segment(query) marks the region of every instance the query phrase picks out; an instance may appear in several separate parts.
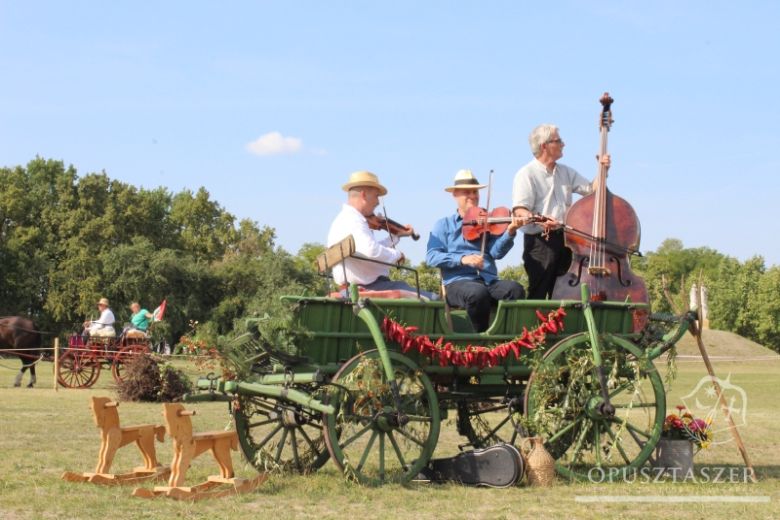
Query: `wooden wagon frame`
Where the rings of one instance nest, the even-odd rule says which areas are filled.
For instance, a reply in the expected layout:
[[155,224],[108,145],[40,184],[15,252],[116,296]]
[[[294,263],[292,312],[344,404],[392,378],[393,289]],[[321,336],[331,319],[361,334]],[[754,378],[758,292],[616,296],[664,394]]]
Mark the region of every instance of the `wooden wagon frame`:
[[[295,328],[306,333],[293,352],[266,343],[254,322],[230,344],[230,355],[244,359],[251,371],[230,380],[211,378],[199,381],[200,394],[189,396],[189,400],[229,400],[243,454],[260,472],[279,467],[305,473],[315,470],[330,459],[346,474],[364,483],[409,482],[429,462],[435,450],[443,418],[454,414],[458,431],[465,439],[461,449],[482,448],[500,442],[516,444],[525,436],[541,435],[560,475],[583,479],[594,469],[614,480],[646,463],[660,437],[667,406],[663,381],[652,362],[675,345],[695,316],[650,316],[648,304],[627,302],[592,302],[584,285],[581,300],[530,300],[498,302],[488,331],[475,333],[463,311],[447,309],[445,302],[408,298],[385,298],[350,287],[348,297],[284,296],[293,311]],[[320,269],[331,268],[355,250],[341,243],[319,257]],[[489,357],[474,354],[500,348],[505,355]],[[557,324],[540,326],[540,318]]]

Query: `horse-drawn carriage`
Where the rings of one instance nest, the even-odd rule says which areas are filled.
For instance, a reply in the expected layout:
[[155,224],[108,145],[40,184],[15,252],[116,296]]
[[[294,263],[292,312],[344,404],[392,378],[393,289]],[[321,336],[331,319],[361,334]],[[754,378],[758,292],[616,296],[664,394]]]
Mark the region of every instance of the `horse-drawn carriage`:
[[625,302],[593,302],[584,285],[581,300],[543,300],[499,301],[488,331],[475,334],[464,311],[448,309],[444,302],[358,292],[353,285],[349,298],[296,296],[284,298],[293,309],[293,326],[301,338],[292,350],[269,344],[250,322],[249,331],[233,340],[224,353],[235,369],[232,377],[198,381],[202,393],[187,397],[191,400],[229,400],[244,455],[260,472],[276,466],[302,472],[314,471],[330,458],[345,473],[366,483],[407,482],[414,478],[434,454],[443,418],[452,417],[467,446],[481,448],[500,442],[516,443],[525,436],[542,435],[561,475],[584,478],[593,468],[613,476],[646,463],[660,437],[666,410],[665,387],[652,361],[671,348],[687,329],[692,316],[668,317],[648,316],[648,304]]
[[89,336],[86,340],[76,333],[70,336],[68,345],[60,357],[57,369],[57,379],[61,385],[71,388],[89,388],[98,380],[102,367],[110,368],[112,375],[118,384],[123,380],[124,365],[134,356],[151,353],[151,341],[145,333],[127,333],[117,337]]
[[[120,336],[103,337],[92,335],[85,339],[76,333],[70,336],[67,347],[63,349],[56,369],[59,384],[71,388],[88,388],[96,382],[103,367],[110,368],[115,381],[119,382],[123,380],[124,366],[132,356],[147,354],[151,352],[151,340],[146,333],[131,330]],[[54,360],[53,349],[42,347],[42,335],[51,333],[40,332],[32,320],[16,316],[0,317],[0,354],[19,357],[22,362],[22,367],[15,380],[15,386],[20,386],[24,371],[29,368],[31,373],[29,388],[36,384],[35,365],[42,360]]]

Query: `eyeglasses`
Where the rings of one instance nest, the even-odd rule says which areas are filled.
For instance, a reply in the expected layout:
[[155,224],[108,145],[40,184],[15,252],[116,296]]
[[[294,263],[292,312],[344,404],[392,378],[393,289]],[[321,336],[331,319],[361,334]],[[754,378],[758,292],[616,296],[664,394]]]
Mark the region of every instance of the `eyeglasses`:
[[559,144],[563,143],[563,140],[559,138],[555,139],[549,140],[547,142],[548,144],[553,143],[559,143]]

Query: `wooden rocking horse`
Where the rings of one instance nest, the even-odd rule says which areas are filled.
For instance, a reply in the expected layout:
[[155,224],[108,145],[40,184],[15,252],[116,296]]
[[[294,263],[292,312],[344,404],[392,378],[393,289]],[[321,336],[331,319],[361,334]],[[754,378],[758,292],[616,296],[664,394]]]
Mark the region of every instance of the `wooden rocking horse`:
[[[262,474],[253,479],[235,478],[230,452],[238,449],[238,439],[236,431],[218,431],[193,433],[191,418],[197,412],[184,409],[183,405],[176,403],[164,403],[163,410],[167,432],[173,443],[173,458],[168,486],[156,486],[152,489],[144,488],[136,488],[133,493],[134,497],[151,498],[162,495],[179,500],[196,500],[219,497],[251,491],[267,479],[267,474]],[[207,477],[207,481],[193,486],[184,486],[185,477],[192,460],[207,450],[211,451],[220,469],[220,474]]]
[[[101,443],[97,466],[94,472],[84,473],[64,472],[61,478],[67,481],[76,482],[88,482],[107,485],[127,483],[136,483],[140,481],[166,478],[170,472],[169,468],[161,466],[156,459],[155,438],[162,443],[165,433],[165,427],[161,425],[146,424],[121,427],[117,410],[119,403],[112,401],[106,397],[92,397],[91,406],[95,423],[100,430],[101,436]],[[134,441],[142,455],[144,466],[135,468],[132,472],[120,474],[109,473],[117,450]]]

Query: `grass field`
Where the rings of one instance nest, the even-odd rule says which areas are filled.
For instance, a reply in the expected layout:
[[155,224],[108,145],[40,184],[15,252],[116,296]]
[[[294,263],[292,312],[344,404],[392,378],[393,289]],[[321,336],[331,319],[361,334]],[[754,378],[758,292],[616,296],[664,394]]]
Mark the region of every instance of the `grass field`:
[[[713,482],[658,483],[640,479],[632,483],[572,483],[560,481],[552,488],[473,489],[457,485],[390,485],[379,488],[366,488],[347,482],[331,463],[311,476],[274,475],[253,494],[194,503],[158,499],[151,501],[130,497],[130,488],[72,484],[59,480],[62,471],[93,471],[100,441],[87,404],[91,395],[114,395],[109,374],[104,374],[93,390],[52,390],[50,364],[40,364],[38,389],[12,388],[16,359],[0,359],[0,518],[215,518],[265,517],[288,518],[501,518],[780,518],[780,452],[777,441],[780,422],[776,397],[780,388],[780,358],[773,360],[716,363],[717,375],[744,389],[747,396],[747,423],[740,430],[760,479],[759,483]],[[733,475],[741,476],[741,458],[734,443],[726,441],[696,455],[696,467],[735,468]],[[670,409],[692,390],[706,373],[701,361],[679,362],[679,373],[667,400]],[[220,429],[230,426],[225,403],[189,405],[200,413],[194,418],[195,430]],[[161,422],[160,404],[123,403],[119,413],[124,423]],[[657,496],[673,497],[767,497],[768,503],[708,503],[704,499],[691,503],[641,503]],[[138,465],[136,448],[131,447],[120,451],[113,468],[120,471]],[[451,423],[446,423],[439,442],[442,452],[452,452],[459,440]],[[202,480],[214,468],[206,455],[196,460],[189,475],[193,481]],[[235,452],[234,459],[238,476],[252,476],[256,473]],[[165,463],[171,458],[170,443],[158,444],[158,457]],[[583,502],[611,496],[629,497],[636,502]],[[728,440],[728,433],[720,433],[718,440]]]

